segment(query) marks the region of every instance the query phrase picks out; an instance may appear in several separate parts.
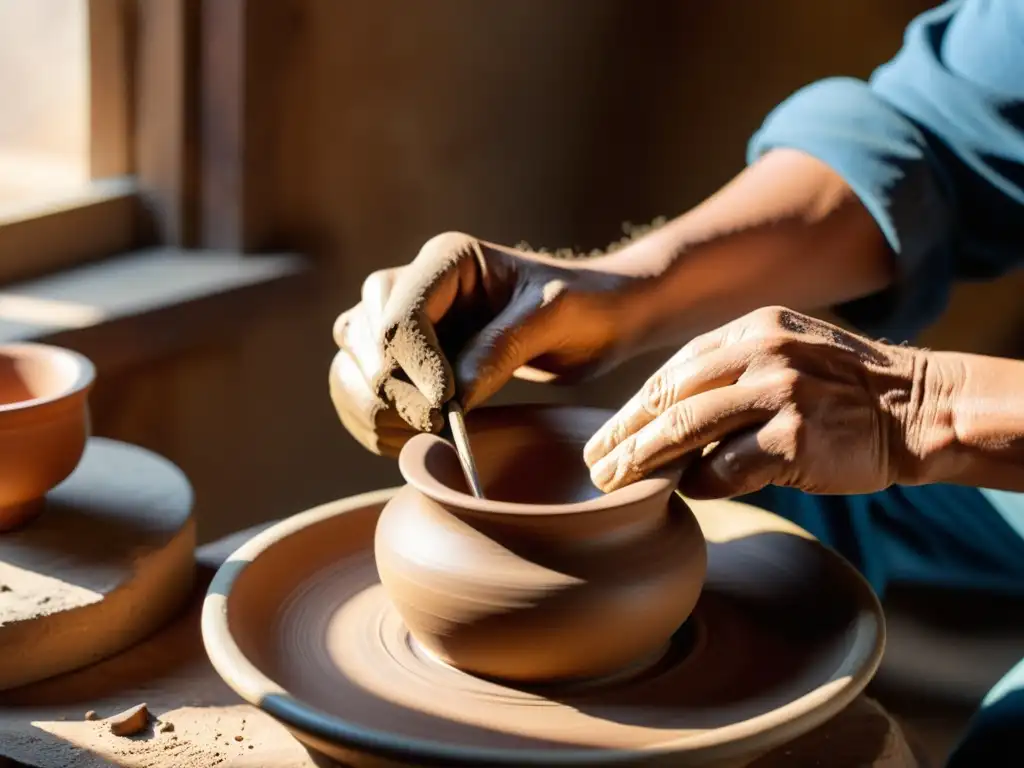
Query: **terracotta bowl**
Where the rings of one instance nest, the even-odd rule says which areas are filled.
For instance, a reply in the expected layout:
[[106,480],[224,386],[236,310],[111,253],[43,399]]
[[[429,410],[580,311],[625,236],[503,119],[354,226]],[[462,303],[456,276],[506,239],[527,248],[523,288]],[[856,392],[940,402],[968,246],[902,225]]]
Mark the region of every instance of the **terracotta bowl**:
[[47,345],[26,343],[0,346],[0,532],[17,527],[38,514],[46,494],[70,475],[81,459],[90,430],[87,398],[95,377],[95,368],[87,358],[70,350]]
[[[249,540],[230,557],[216,575],[203,607],[202,634],[212,665],[243,699],[282,722],[305,745],[353,768],[392,766],[498,767],[597,766],[668,768],[742,766],[825,723],[852,703],[874,675],[884,649],[884,622],[879,604],[866,583],[848,563],[793,524],[767,512],[736,502],[689,502],[707,541],[708,571],[699,602],[660,662],[639,674],[598,684],[532,686],[479,678],[436,660],[413,641],[379,580],[373,554],[374,532],[383,507],[396,493],[391,489],[330,503],[284,520]],[[630,627],[618,626],[608,632],[628,632]]]
[[433,435],[418,435],[401,450],[399,467],[408,485],[385,507],[376,530],[375,555],[381,581],[416,641],[427,652],[447,664],[479,676],[529,682],[592,678],[616,675],[659,658],[698,600],[706,570],[706,545],[696,520],[684,502],[670,505],[682,470],[668,469],[618,491],[603,495],[591,482],[581,455],[586,441],[613,413],[605,410],[562,406],[512,406],[477,410],[466,420],[486,499],[477,499],[468,492],[457,454],[449,442]]

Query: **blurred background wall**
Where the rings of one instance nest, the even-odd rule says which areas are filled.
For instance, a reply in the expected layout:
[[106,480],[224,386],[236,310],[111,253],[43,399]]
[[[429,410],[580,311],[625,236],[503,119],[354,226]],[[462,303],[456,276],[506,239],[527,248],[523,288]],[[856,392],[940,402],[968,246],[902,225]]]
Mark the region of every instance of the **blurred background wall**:
[[[644,0],[430,0],[275,0],[251,5],[249,55],[260,76],[248,89],[246,110],[265,148],[245,159],[263,189],[255,247],[296,249],[315,259],[318,286],[297,309],[268,312],[247,334],[100,383],[94,398],[97,431],[154,448],[181,464],[197,487],[202,539],[334,498],[399,482],[393,461],[369,455],[345,434],[332,411],[327,388],[333,317],[358,300],[360,281],[370,270],[409,261],[426,238],[452,228],[497,241],[594,248],[620,237],[620,224],[680,213],[709,194],[743,166],[746,140],[772,106],[802,84],[830,75],[864,76],[897,51],[906,22],[933,3],[922,0],[718,0],[714,2]],[[928,341],[934,345],[997,352],[1015,339],[1017,281],[967,292]],[[658,360],[647,360],[572,393],[516,385],[502,399],[566,398],[616,406],[646,377]]]

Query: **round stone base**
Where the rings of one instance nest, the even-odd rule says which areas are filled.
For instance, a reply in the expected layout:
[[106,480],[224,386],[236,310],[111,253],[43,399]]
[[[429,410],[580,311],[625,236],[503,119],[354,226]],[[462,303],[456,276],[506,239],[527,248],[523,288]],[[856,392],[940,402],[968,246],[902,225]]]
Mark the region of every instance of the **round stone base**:
[[0,534],[0,686],[1,691],[77,669],[116,654],[159,628],[181,608],[193,589],[195,535],[191,486],[182,472],[168,460],[139,447],[100,438],[92,438],[76,471],[46,497],[36,517],[15,529]]

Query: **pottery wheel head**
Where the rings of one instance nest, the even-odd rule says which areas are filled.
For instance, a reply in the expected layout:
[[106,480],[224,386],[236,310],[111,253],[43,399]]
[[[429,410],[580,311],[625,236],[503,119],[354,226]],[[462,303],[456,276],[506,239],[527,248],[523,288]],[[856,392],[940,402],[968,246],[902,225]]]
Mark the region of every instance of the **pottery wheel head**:
[[662,652],[626,674],[591,685],[529,686],[489,680],[462,672],[433,657],[414,641],[379,583],[371,543],[385,494],[314,510],[286,521],[245,545],[218,575],[204,609],[204,638],[214,665],[237,692],[287,724],[302,739],[335,757],[374,756],[411,764],[421,759],[448,765],[703,765],[764,751],[813,728],[845,707],[865,686],[880,661],[884,633],[879,606],[865,583],[844,561],[783,520],[738,503],[694,504],[694,511],[709,540],[708,582],[693,614]]

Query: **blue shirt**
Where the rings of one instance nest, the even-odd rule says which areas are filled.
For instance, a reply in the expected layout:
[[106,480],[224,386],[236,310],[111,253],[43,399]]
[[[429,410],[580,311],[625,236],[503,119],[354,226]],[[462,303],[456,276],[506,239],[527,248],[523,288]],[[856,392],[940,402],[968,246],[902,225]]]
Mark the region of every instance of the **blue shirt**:
[[[836,308],[840,315],[867,333],[897,341],[909,340],[944,311],[954,281],[992,279],[1024,263],[1024,0],[952,0],[918,17],[908,26],[901,51],[865,82],[848,78],[827,79],[803,88],[776,108],[751,140],[747,156],[751,161],[774,147],[794,148],[816,157],[843,176],[874,217],[888,241],[899,267],[895,285],[884,292]],[[983,491],[990,502],[1024,536],[1024,495]]]

